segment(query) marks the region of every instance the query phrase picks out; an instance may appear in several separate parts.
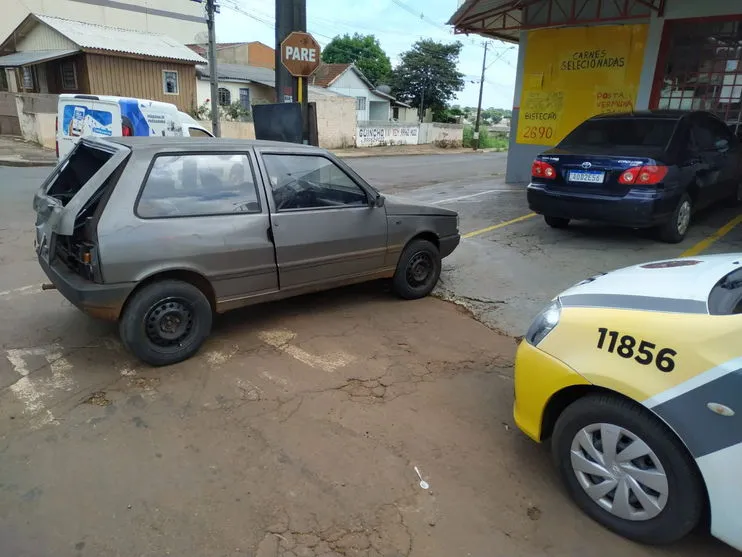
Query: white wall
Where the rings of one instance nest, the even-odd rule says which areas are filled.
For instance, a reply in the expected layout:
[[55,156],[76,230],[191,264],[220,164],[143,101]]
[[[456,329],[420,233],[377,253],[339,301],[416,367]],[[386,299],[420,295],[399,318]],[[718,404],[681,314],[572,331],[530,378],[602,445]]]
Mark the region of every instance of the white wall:
[[418,144],[419,129],[418,125],[413,125],[391,122],[387,124],[358,125],[356,136],[356,147],[365,147],[387,145],[414,145]]
[[370,99],[371,95],[368,86],[358,76],[352,69],[349,69],[332,84],[329,89],[343,95],[355,98],[363,96],[366,100],[365,110],[357,111],[357,120],[361,121],[365,121],[369,120],[370,106]]
[[4,40],[30,12],[34,13],[117,27],[165,34],[183,43],[203,42],[197,39],[198,34],[206,35],[207,30],[204,18],[204,5],[188,0],[116,0],[116,8],[109,6],[108,0],[0,0],[2,4],[3,16],[0,20],[0,40]]

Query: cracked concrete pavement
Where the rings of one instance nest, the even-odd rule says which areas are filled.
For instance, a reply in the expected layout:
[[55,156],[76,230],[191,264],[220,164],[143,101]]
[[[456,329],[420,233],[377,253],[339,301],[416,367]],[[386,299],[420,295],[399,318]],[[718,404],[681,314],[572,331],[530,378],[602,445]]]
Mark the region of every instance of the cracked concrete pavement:
[[[242,310],[218,318],[211,338],[198,356],[178,366],[154,370],[138,364],[120,347],[115,327],[89,320],[54,292],[40,292],[41,273],[32,253],[30,196],[47,171],[40,169],[0,169],[0,486],[0,555],[16,557],[179,556],[218,557],[490,557],[601,555],[605,557],[734,555],[732,551],[701,532],[679,545],[661,549],[638,546],[610,534],[580,513],[563,494],[546,450],[525,439],[512,424],[512,359],[521,323],[564,286],[603,266],[665,252],[665,248],[628,234],[584,228],[555,233],[533,219],[468,240],[445,262],[439,296],[453,299],[467,309],[433,298],[406,303],[393,298],[382,284],[370,284]],[[466,232],[523,215],[522,191],[498,183],[505,159],[496,154],[353,159],[350,163],[385,189],[459,209]],[[431,488],[421,489],[415,466]],[[456,164],[466,165],[466,179]]]

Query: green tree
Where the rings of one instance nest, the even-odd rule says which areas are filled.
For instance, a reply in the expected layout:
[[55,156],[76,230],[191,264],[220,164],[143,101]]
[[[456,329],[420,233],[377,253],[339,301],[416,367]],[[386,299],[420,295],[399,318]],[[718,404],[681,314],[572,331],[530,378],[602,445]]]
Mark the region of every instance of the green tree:
[[456,92],[462,90],[464,86],[463,75],[457,69],[459,55],[463,45],[459,41],[450,44],[440,43],[430,39],[422,39],[413,44],[412,48],[401,55],[401,61],[393,73],[392,85],[394,94],[401,100],[409,103],[414,107],[419,108],[422,102],[425,108],[430,108],[441,111],[454,96]]
[[342,36],[336,36],[323,50],[321,56],[323,63],[354,63],[372,83],[376,86],[386,83],[390,77],[392,69],[390,59],[382,49],[378,40],[372,35],[363,35],[356,33],[352,36],[346,34]]

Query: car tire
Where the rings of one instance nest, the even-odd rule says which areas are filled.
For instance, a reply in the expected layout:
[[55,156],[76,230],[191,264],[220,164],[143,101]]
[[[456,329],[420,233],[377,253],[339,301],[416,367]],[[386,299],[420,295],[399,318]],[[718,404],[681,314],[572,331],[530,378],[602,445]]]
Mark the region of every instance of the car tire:
[[564,229],[568,227],[571,219],[549,216],[544,216],[544,219],[547,225],[553,228],[560,229]]
[[[611,530],[629,539],[646,544],[668,544],[679,540],[695,529],[701,518],[706,502],[704,485],[690,455],[668,428],[646,409],[628,400],[606,395],[590,395],[576,401],[566,408],[557,420],[552,437],[552,454],[566,489],[579,508],[594,520]],[[645,443],[650,457],[639,448],[636,453],[644,455],[623,463],[619,457],[609,461],[611,450],[607,455],[602,452],[607,446],[618,447],[616,452],[620,457],[623,442],[632,440]],[[597,481],[602,475],[583,474],[583,469],[593,470],[590,462],[597,463],[600,470],[609,471],[604,481],[617,482],[614,490],[603,495],[596,487],[603,484]],[[646,498],[648,490],[657,505],[644,507],[637,495],[637,487]],[[636,506],[652,510],[644,515],[626,514],[626,510],[637,511]],[[615,438],[619,443],[605,446],[603,437]],[[651,477],[654,490],[636,481],[636,477],[647,483]],[[618,505],[617,500],[624,492],[626,505]],[[597,427],[598,435],[587,433]],[[587,494],[589,488],[593,488],[592,495]],[[593,450],[584,450],[590,444]],[[657,480],[663,474],[664,479]]]
[[440,253],[436,245],[429,241],[422,239],[417,239],[409,243],[402,252],[392,281],[392,288],[395,294],[401,298],[410,300],[426,297],[432,292],[439,279],[442,265]]
[[211,304],[202,291],[190,283],[174,280],[164,280],[149,284],[134,293],[132,298],[127,302],[119,323],[119,330],[121,339],[126,348],[142,361],[153,366],[171,365],[186,360],[195,354],[209,335],[211,330],[213,315]]
[[660,227],[659,232],[661,240],[667,243],[680,243],[685,237],[690,227],[693,204],[691,197],[685,192],[681,197],[669,220]]
[[742,179],[737,186],[735,192],[729,199],[729,205],[732,207],[737,207],[742,206]]

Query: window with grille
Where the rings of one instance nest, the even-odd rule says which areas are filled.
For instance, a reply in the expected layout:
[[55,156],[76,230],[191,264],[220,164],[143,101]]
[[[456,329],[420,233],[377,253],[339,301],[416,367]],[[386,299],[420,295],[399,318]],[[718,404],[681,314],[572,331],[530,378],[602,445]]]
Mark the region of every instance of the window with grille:
[[742,122],[742,17],[730,17],[723,21],[667,21],[664,40],[667,54],[662,65],[657,68],[653,108],[691,110],[706,110],[715,114],[728,123]]
[[367,101],[366,97],[365,97],[359,96],[361,97],[356,97],[356,110],[359,111],[365,111],[366,109],[366,101]]
[[179,85],[178,72],[165,70],[163,73],[163,90],[165,94],[175,95],[179,94]]
[[250,90],[249,88],[242,88],[239,90],[240,98],[240,102],[243,108],[249,111],[251,107]]
[[218,102],[219,106],[227,106],[231,105],[231,93],[228,89],[224,88],[218,88]]
[[76,90],[78,86],[76,71],[76,67],[74,61],[66,61],[60,65],[62,89],[67,90]]

